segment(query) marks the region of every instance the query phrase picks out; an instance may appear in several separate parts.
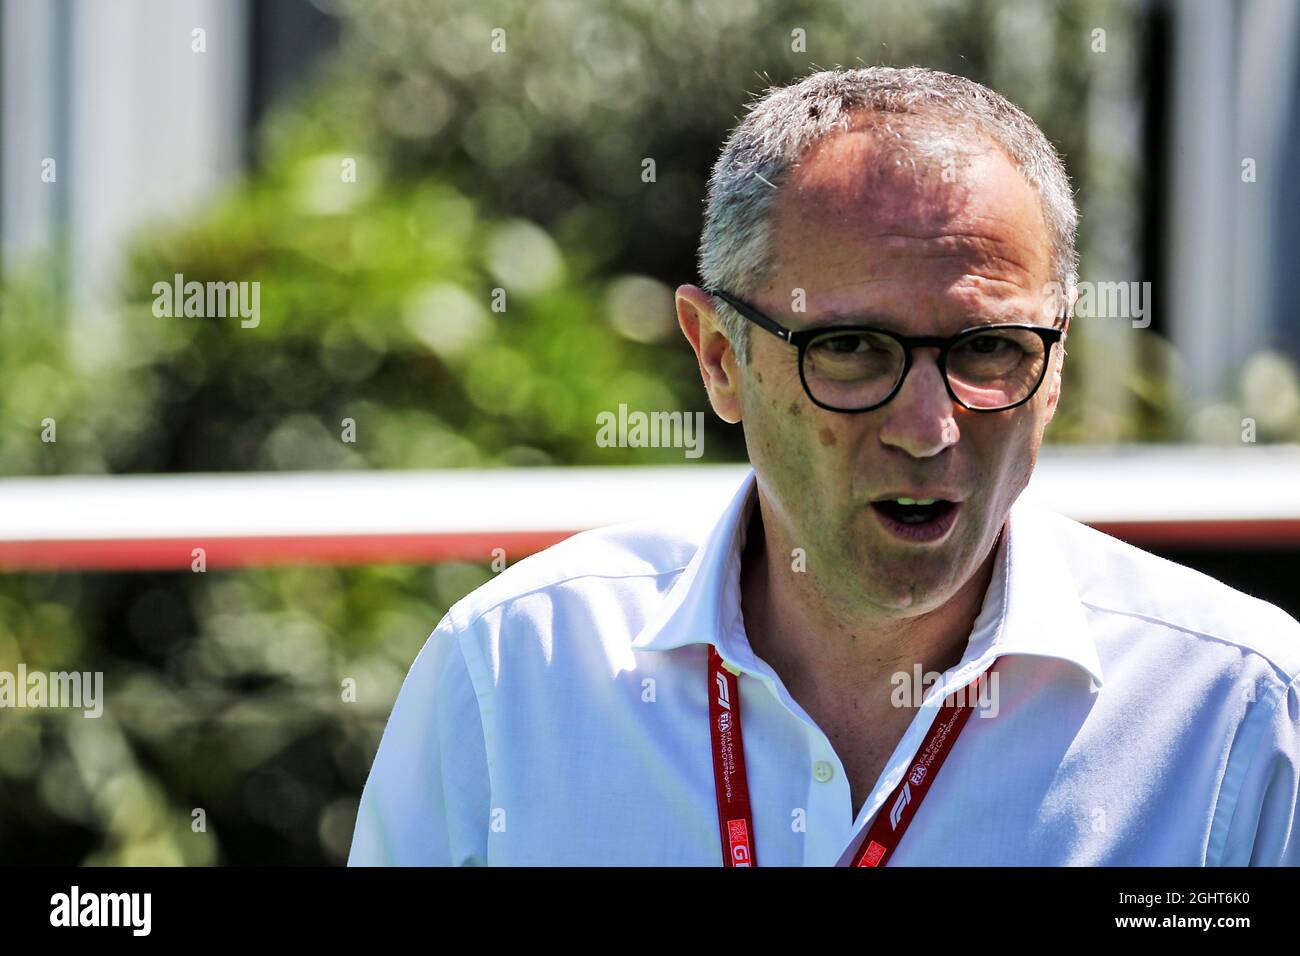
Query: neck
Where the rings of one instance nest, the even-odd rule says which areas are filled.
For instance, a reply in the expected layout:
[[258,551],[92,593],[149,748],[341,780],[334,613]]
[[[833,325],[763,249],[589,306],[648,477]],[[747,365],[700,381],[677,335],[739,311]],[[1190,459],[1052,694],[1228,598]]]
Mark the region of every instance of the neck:
[[741,602],[747,637],[755,653],[775,670],[791,693],[800,702],[851,691],[859,700],[865,694],[887,702],[893,675],[901,671],[911,675],[919,663],[923,673],[941,673],[960,662],[991,577],[996,551],[995,546],[974,574],[947,603],[931,611],[910,617],[889,616],[864,607],[845,608],[814,586],[807,573],[792,573],[788,560],[773,561],[773,555],[789,553],[779,541],[769,541],[766,530],[776,527],[766,516],[761,493],[751,517],[741,564]]

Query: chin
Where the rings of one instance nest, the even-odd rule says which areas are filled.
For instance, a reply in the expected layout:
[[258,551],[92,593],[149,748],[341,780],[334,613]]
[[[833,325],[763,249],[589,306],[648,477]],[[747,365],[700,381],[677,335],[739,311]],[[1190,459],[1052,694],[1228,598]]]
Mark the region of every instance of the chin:
[[863,582],[863,594],[870,594],[870,602],[880,608],[913,614],[925,613],[940,607],[952,596],[952,592],[943,587],[939,582],[917,577],[899,578],[896,587],[886,590],[881,588],[881,577],[877,576],[868,582]]

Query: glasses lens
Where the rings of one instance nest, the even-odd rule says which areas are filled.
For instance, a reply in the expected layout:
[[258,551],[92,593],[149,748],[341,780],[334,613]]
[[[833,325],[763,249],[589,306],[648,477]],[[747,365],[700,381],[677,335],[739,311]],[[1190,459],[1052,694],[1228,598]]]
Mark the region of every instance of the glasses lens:
[[887,336],[869,332],[828,332],[810,341],[804,355],[803,372],[809,391],[816,401],[835,409],[852,410],[867,408],[881,403],[895,386],[904,367],[904,353],[899,343]]
[[955,342],[948,355],[947,368],[949,382],[955,394],[971,408],[996,408],[1024,401],[1036,388],[1042,377],[1046,359],[1046,350],[1042,339],[1035,333],[1021,329],[992,329],[974,331]]

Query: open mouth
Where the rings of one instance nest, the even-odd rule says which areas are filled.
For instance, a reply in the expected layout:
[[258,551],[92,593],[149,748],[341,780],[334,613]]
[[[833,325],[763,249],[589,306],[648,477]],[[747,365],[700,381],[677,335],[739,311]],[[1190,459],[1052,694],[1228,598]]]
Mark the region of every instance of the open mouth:
[[898,497],[879,500],[871,503],[871,507],[881,521],[882,525],[895,536],[910,541],[933,541],[945,536],[955,522],[960,503],[943,499]]
[[954,508],[956,503],[940,499],[922,499],[898,498],[873,502],[873,507],[892,519],[909,525],[927,523],[935,520]]

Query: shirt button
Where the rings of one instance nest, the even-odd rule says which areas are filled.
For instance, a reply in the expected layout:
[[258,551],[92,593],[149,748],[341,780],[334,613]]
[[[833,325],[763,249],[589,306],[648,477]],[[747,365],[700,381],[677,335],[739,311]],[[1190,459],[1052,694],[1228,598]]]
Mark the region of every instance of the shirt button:
[[816,780],[820,782],[827,782],[833,777],[834,771],[832,765],[826,761],[819,761],[814,764],[813,770],[813,774]]

